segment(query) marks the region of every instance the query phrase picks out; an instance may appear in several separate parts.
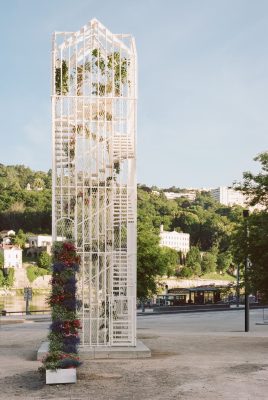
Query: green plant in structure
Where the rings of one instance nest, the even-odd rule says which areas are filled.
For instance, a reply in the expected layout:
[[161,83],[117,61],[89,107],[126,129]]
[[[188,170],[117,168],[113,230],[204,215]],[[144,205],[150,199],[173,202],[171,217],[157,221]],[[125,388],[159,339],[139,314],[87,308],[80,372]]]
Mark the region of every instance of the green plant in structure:
[[110,70],[114,70],[114,81],[115,93],[116,97],[121,95],[120,88],[121,83],[124,84],[127,82],[127,70],[128,62],[126,58],[125,57],[121,57],[119,52],[115,52],[110,55],[108,55],[108,63],[107,65]]
[[[109,303],[109,299],[105,300],[107,301],[102,301],[100,311],[100,319],[103,319],[103,322],[101,322],[99,328],[100,330],[104,330],[106,335],[106,342],[108,343],[110,338],[109,335],[109,326],[110,314]],[[115,320],[118,318],[117,315],[115,308],[115,306],[114,305],[112,310],[113,320]],[[108,307],[107,305],[108,303]]]
[[112,114],[110,112],[106,112],[106,114],[104,110],[100,110],[94,117],[94,120],[101,120],[112,121]]
[[[76,145],[76,138],[79,137],[87,139],[97,140],[97,135],[93,132],[91,132],[88,126],[79,124],[75,126],[73,126],[71,135],[70,136],[69,141],[64,143],[63,145],[63,149],[65,153],[66,156],[70,158],[70,161],[73,161],[75,157]],[[99,139],[100,142],[104,140],[101,136]]]
[[100,70],[101,74],[104,74],[105,72],[105,68],[106,66],[105,61],[101,54],[101,51],[98,49],[96,48],[92,50],[92,60],[93,68],[96,67]]
[[94,89],[92,94],[102,96],[112,93],[114,86],[114,96],[121,96],[121,84],[123,85],[127,83],[127,68],[129,64],[128,60],[124,57],[121,57],[120,52],[114,52],[108,55],[106,61],[101,55],[101,51],[98,49],[94,49],[92,52],[92,62],[95,73],[97,73],[99,68],[100,76],[104,75],[106,70],[107,74],[107,82],[93,82],[92,85]]
[[[59,95],[64,95],[68,94],[69,88],[68,66],[65,60],[62,60],[60,67],[56,67],[55,74],[55,86],[56,94]],[[57,63],[60,63],[60,60],[57,60]]]
[[76,72],[77,80],[77,96],[82,95],[82,90],[84,79],[86,75],[87,72],[90,72],[91,68],[90,64],[91,63],[87,62],[85,64],[77,66]]
[[121,162],[118,161],[114,162],[114,169],[116,174],[119,174],[120,172],[120,163]]

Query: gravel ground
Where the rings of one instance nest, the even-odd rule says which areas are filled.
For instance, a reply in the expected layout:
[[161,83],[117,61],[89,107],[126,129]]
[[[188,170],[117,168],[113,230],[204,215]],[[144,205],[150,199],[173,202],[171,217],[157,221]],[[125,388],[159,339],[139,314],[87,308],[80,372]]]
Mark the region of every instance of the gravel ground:
[[0,399],[48,399],[129,400],[169,400],[173,399],[198,400],[204,398],[208,400],[222,399],[231,400],[235,399],[244,400],[268,399],[268,325],[258,325],[254,323],[262,321],[262,310],[251,311],[251,333],[243,333],[243,310],[230,312],[219,312],[150,316],[138,317],[138,336],[152,351],[152,358],[140,360],[94,360],[82,365],[78,370],[78,383],[74,385],[45,385],[37,371],[39,364],[36,360],[36,351],[40,343],[47,335],[48,322],[44,321],[11,324],[7,324],[9,318],[0,320]]

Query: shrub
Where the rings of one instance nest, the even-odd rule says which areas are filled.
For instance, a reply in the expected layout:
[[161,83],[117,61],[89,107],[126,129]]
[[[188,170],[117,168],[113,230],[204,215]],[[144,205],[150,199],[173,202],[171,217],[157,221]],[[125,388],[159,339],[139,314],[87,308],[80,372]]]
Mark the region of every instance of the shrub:
[[15,273],[14,268],[4,269],[6,270],[4,270],[0,268],[0,287],[6,287],[11,288],[14,284],[14,277]]
[[31,283],[37,278],[40,276],[43,276],[48,274],[48,271],[43,268],[40,268],[36,266],[29,266],[26,271],[29,282],[31,282]]
[[0,267],[3,268],[4,268],[4,256],[3,252],[0,252]]
[[3,273],[3,269],[1,267],[0,272],[0,287],[3,287],[5,284],[5,278]]
[[46,252],[41,252],[38,258],[37,263],[39,267],[48,270],[50,270],[51,266],[51,256]]
[[182,268],[180,272],[181,277],[189,278],[190,277],[193,275],[193,272],[191,268],[186,266]]
[[14,284],[14,277],[15,273],[14,268],[9,268],[8,271],[7,276],[5,278],[5,286],[9,287],[9,288],[13,286]]

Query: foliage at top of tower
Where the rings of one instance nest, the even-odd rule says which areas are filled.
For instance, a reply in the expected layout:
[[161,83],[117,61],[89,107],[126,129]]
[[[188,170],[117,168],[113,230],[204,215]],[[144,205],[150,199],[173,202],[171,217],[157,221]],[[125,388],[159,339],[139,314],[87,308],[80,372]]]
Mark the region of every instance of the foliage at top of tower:
[[[66,60],[57,60],[55,72],[55,90],[57,95],[67,95],[71,90],[71,86],[75,86],[75,93],[79,96],[84,94],[83,88],[85,84],[92,86],[91,90],[91,94],[98,96],[104,96],[112,93],[116,96],[122,96],[122,85],[129,84],[128,75],[128,67],[130,63],[126,57],[122,57],[119,51],[115,51],[104,56],[101,50],[96,47],[85,60],[74,67],[69,78],[69,68]],[[91,72],[92,76],[89,75]]]

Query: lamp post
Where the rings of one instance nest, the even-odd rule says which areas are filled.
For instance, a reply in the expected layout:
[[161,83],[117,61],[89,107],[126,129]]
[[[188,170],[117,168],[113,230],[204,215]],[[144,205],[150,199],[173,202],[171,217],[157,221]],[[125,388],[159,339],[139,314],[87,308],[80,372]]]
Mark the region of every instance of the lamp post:
[[240,298],[240,285],[239,287],[240,283],[240,266],[238,262],[237,269],[237,279],[236,296],[236,307],[239,308]]
[[248,254],[248,245],[249,231],[248,224],[249,210],[243,210],[243,216],[245,220],[245,224],[246,242],[246,248],[245,267],[245,275],[244,279],[245,283],[245,332],[249,332],[249,302],[248,283],[248,269],[249,265]]
[[32,288],[28,287],[24,288],[24,299],[26,302],[26,315],[27,315],[31,314],[29,310],[29,301],[32,300]]

